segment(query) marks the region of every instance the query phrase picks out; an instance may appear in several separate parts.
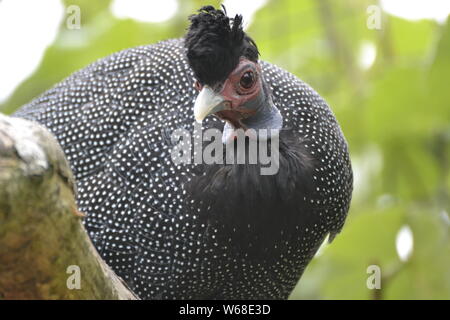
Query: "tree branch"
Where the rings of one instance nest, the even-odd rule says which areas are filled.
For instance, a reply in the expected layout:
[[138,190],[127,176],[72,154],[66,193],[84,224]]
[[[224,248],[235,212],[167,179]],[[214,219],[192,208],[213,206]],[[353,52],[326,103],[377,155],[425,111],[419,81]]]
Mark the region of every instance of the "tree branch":
[[71,171],[62,151],[53,136],[45,129],[39,125],[30,121],[0,115],[0,299],[137,299],[120,278],[108,267],[95,250],[83,226],[74,200],[75,184]]

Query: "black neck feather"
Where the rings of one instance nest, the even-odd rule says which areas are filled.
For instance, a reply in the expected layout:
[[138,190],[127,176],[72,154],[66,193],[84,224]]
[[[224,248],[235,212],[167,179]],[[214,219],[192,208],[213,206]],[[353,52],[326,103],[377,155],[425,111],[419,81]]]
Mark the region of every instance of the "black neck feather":
[[310,196],[315,190],[312,177],[315,165],[315,161],[308,152],[301,140],[290,130],[281,130],[279,141],[279,169],[276,175],[261,175],[261,164],[225,164],[203,165],[203,174],[195,177],[187,186],[188,194],[200,208],[201,218],[207,222],[220,227],[225,241],[230,241],[234,243],[252,246],[255,251],[264,250],[272,244],[286,239],[289,234],[298,236],[298,225],[306,226],[311,222]]

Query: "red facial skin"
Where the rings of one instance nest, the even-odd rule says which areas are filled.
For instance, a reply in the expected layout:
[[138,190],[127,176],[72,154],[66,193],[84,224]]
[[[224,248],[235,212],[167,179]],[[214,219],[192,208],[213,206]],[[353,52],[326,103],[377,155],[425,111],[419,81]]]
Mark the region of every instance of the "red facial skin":
[[[249,116],[255,113],[255,111],[246,109],[243,105],[248,101],[255,98],[259,93],[261,89],[261,68],[259,64],[244,58],[241,58],[239,63],[224,82],[219,93],[224,99],[230,103],[231,110],[224,110],[216,113],[215,115],[224,120],[229,122],[235,128],[241,128],[242,126],[240,120]],[[240,83],[242,76],[248,71],[253,72],[255,80],[250,88],[246,89]],[[201,91],[202,87],[201,83],[196,82],[195,86],[197,90]]]

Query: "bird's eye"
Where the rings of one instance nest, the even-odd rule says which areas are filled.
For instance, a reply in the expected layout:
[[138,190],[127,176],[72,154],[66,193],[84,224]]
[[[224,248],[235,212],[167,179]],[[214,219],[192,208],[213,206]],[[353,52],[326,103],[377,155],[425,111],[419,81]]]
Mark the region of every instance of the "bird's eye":
[[251,71],[246,71],[242,76],[240,80],[240,86],[245,89],[250,89],[253,85],[255,81],[255,76],[253,72]]

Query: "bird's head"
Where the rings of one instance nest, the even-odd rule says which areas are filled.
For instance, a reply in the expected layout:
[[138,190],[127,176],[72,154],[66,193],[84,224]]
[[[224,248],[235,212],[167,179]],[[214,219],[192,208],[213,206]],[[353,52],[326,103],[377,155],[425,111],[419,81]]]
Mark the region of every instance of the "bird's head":
[[[195,86],[199,93],[194,106],[194,115],[196,120],[200,122],[209,115],[213,114],[226,121],[226,129],[254,129],[256,133],[260,129],[281,129],[282,119],[278,110],[273,104],[269,90],[265,83],[258,59],[259,53],[255,42],[242,29],[242,16],[238,15],[230,19],[226,14],[225,7],[222,11],[211,6],[201,7],[196,15],[189,16],[191,24],[185,38],[185,44],[187,51],[187,58],[196,78]],[[225,130],[223,140],[228,141],[233,135],[233,130]]]

